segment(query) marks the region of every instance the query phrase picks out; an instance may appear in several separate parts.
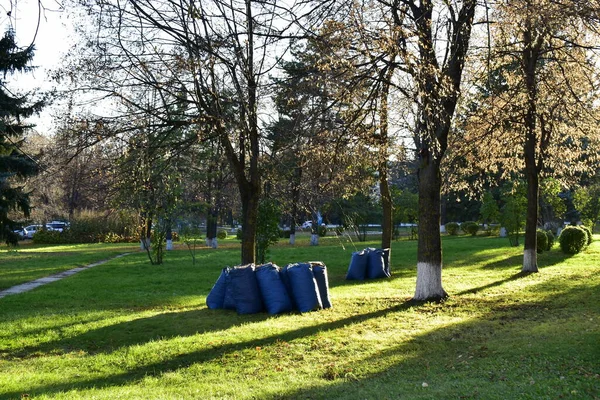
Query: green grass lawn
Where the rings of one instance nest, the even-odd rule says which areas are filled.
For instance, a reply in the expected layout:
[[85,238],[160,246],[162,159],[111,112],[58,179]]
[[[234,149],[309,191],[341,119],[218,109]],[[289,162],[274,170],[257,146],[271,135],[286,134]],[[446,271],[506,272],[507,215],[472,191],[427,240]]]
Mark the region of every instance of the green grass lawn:
[[[333,308],[312,313],[271,316],[264,314],[240,316],[230,311],[206,309],[205,298],[224,266],[239,262],[239,244],[228,240],[218,250],[199,249],[195,266],[185,248],[167,254],[164,265],[151,267],[144,253],[132,254],[27,293],[0,298],[0,398],[105,399],[125,398],[154,399],[228,398],[289,399],[600,399],[600,240],[575,257],[566,257],[557,249],[539,256],[540,273],[520,275],[521,249],[508,247],[507,239],[450,237],[444,239],[444,287],[452,296],[443,304],[410,304],[415,285],[416,241],[395,242],[392,251],[392,279],[351,283],[343,280],[354,247],[377,246],[377,242],[354,244],[335,238],[323,238],[319,247],[281,244],[274,247],[269,258],[280,265],[296,261],[321,260],[328,266]],[[107,258],[105,247],[79,247],[81,265],[97,251],[97,259]],[[16,256],[7,252],[0,254],[0,267]],[[48,266],[55,257],[50,248],[45,248]],[[60,258],[65,249],[56,248]]]
[[139,246],[128,244],[104,244],[82,245],[62,245],[58,246],[42,245],[35,245],[29,241],[24,241],[16,248],[8,248],[4,245],[0,249],[0,290],[26,282],[74,268],[79,267],[98,261],[110,258],[120,254],[138,250]]

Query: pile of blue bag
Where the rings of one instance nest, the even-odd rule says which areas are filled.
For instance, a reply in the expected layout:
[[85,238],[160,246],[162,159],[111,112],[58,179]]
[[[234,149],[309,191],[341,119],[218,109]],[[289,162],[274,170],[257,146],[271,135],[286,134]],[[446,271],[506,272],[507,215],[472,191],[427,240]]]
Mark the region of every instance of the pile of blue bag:
[[390,249],[384,249],[366,248],[366,249],[353,253],[350,262],[346,277],[347,280],[361,280],[370,279],[387,278],[391,276],[390,267]]
[[326,266],[321,262],[292,263],[282,268],[272,263],[257,266],[251,264],[229,268],[224,268],[206,299],[208,308],[215,309],[228,309],[235,310],[240,314],[252,314],[266,311],[270,314],[278,314],[296,310],[302,313],[331,307],[327,271]]

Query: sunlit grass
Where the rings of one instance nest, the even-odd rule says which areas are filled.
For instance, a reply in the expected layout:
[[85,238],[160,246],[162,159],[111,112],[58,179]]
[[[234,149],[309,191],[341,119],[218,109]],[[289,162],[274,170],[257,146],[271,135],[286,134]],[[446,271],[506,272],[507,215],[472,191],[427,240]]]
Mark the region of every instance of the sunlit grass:
[[[469,398],[492,399],[521,398],[592,398],[600,396],[598,315],[600,310],[600,245],[596,243],[584,253],[567,259],[557,250],[539,255],[539,274],[519,275],[521,249],[508,247],[505,238],[447,238],[444,243],[444,286],[452,297],[442,304],[410,304],[415,284],[416,242],[395,242],[392,251],[392,279],[352,283],[344,280],[353,246],[342,245],[333,238],[317,247],[281,243],[273,248],[270,258],[281,265],[294,261],[321,260],[328,264],[333,308],[312,313],[271,316],[264,314],[241,316],[229,311],[205,309],[205,297],[223,266],[239,263],[239,247],[232,241],[218,250],[200,249],[195,266],[185,248],[168,253],[162,266],[150,266],[144,253],[133,254],[27,293],[0,299],[0,398],[19,398],[25,394],[39,399],[190,398],[316,398],[397,399]],[[377,246],[376,242],[356,243],[357,247]]]
[[91,263],[110,258],[120,254],[138,250],[139,246],[128,244],[98,244],[76,245],[36,245],[30,242],[23,242],[16,249],[4,246],[0,248],[0,290],[13,286],[74,268],[84,266]]

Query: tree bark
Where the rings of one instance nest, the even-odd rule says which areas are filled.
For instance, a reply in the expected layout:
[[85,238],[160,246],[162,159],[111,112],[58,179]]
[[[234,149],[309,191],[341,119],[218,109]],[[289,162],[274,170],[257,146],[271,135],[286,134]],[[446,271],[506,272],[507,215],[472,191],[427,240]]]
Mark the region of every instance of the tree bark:
[[414,300],[422,301],[427,300],[440,300],[446,298],[448,295],[442,286],[442,248],[440,230],[441,179],[439,163],[429,157],[426,150],[422,150],[420,159],[421,163],[418,171],[419,203],[418,243],[417,258],[417,279]]
[[525,164],[525,172],[527,183],[527,210],[525,236],[525,243],[522,272],[538,272],[537,259],[537,227],[539,196],[539,173],[536,161],[537,133],[536,119],[538,114],[536,105],[538,93],[537,88],[536,70],[541,48],[543,42],[540,37],[535,36],[536,30],[533,25],[532,18],[529,14],[523,34],[524,49],[522,53],[522,66],[528,98],[525,119],[525,144],[524,148]]
[[241,256],[241,263],[244,264],[254,263],[256,259],[256,231],[258,212],[258,208],[260,197],[260,188],[253,185],[247,185],[242,189],[240,189],[242,202],[242,233]]
[[[528,132],[525,147],[525,170],[527,182],[527,214],[526,218],[524,255],[523,259],[522,272],[538,272],[537,257],[537,229],[539,197],[539,179],[536,161],[536,156],[535,152],[536,146],[536,136],[534,132]],[[535,130],[535,120],[528,122],[528,129]],[[527,120],[536,118],[534,113],[531,117],[528,116]]]
[[393,234],[393,206],[390,189],[387,177],[387,169],[383,175],[380,171],[380,187],[383,216],[382,223],[382,239],[381,243],[382,249],[390,248],[391,252],[391,245]]
[[380,98],[379,116],[380,120],[378,169],[382,211],[382,240],[381,245],[382,249],[391,249],[391,244],[393,233],[393,204],[388,179],[388,100],[390,84],[395,68],[391,67],[386,72]]

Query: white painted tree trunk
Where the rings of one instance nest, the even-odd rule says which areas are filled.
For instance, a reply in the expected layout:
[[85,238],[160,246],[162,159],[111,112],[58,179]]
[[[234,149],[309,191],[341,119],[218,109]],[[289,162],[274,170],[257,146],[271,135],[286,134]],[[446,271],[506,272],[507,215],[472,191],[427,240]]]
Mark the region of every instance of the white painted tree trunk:
[[312,234],[311,236],[310,245],[313,246],[317,246],[318,244],[318,234]]
[[207,237],[205,240],[206,245],[207,247],[211,247],[211,239]]
[[211,248],[216,249],[218,248],[218,240],[216,237],[212,239],[210,245]]
[[429,300],[433,298],[437,298],[441,299],[447,296],[447,295],[442,286],[442,277],[441,273],[442,269],[442,265],[435,265],[422,262],[417,263],[417,279],[415,295],[413,299],[418,301]]
[[524,252],[522,271],[523,272],[538,272],[537,259],[537,254],[535,249],[525,249]]
[[295,245],[295,234],[290,234],[289,243],[291,245]]
[[170,240],[166,240],[166,250],[168,251],[173,250],[173,241],[169,239]]
[[147,239],[141,239],[140,242],[140,249],[143,250],[149,250],[151,245],[151,239],[149,238],[145,238]]

